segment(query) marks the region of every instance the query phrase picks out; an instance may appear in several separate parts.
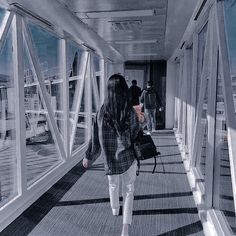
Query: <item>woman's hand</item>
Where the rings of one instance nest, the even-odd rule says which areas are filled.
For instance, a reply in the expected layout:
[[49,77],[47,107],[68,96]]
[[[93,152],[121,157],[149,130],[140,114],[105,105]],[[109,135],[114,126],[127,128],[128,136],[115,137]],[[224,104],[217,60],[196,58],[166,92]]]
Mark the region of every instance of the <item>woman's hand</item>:
[[89,160],[85,158],[83,160],[83,164],[84,168],[88,168],[89,162]]

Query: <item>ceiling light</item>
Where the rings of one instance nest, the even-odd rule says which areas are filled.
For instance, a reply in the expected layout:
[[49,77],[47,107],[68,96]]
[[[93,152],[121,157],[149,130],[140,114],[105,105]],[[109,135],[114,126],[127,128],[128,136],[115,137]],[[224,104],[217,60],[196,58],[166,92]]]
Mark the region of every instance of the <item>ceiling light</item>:
[[119,40],[121,41],[116,41],[113,43],[118,44],[143,44],[154,43],[158,43],[158,41],[156,40]]
[[125,17],[139,17],[148,16],[152,16],[156,15],[156,9],[149,9],[145,10],[138,10],[120,11],[99,11],[95,12],[75,13],[81,18],[108,18]]

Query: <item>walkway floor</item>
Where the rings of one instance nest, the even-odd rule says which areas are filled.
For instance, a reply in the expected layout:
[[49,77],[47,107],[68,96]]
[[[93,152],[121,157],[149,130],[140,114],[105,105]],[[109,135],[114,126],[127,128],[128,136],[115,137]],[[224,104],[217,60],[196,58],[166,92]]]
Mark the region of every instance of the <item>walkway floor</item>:
[[[114,217],[111,212],[108,195],[108,182],[107,178],[104,174],[102,163],[102,158],[99,158],[90,169],[85,172],[80,163],[69,172],[45,194],[10,225],[0,234],[2,236],[27,236],[25,235],[37,236],[119,236],[121,232],[122,220],[122,216]],[[153,166],[153,160],[147,161],[141,166],[141,172],[136,181],[135,186],[135,196],[133,216],[133,222],[131,228],[130,236],[172,236],[193,235],[198,236],[203,235],[202,227],[188,182],[184,167],[174,135],[173,131],[161,131],[153,135],[156,144],[160,149],[166,173],[164,173],[159,159],[155,175],[151,173]]]

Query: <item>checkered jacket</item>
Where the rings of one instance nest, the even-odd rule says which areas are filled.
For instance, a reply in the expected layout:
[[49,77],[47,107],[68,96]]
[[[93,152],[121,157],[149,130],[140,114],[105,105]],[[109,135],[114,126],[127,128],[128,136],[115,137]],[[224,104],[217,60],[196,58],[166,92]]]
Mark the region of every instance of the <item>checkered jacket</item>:
[[107,122],[103,122],[104,116],[104,109],[103,106],[96,115],[93,125],[93,131],[91,139],[88,148],[86,152],[86,157],[88,160],[92,160],[102,153],[104,159],[105,175],[112,175],[121,174],[129,169],[135,159],[135,153],[133,145],[135,139],[140,129],[141,129],[139,124],[138,117],[134,109],[132,109],[130,113],[130,117],[129,128],[119,135],[115,129],[105,124]]

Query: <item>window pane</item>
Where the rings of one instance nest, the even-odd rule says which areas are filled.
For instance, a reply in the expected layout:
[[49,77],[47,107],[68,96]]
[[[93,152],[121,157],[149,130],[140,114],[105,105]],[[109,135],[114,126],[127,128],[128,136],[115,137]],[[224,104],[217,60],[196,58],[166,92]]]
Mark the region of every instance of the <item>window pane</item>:
[[[27,175],[27,182],[28,186],[29,186],[52,169],[59,163],[61,159],[54,140],[49,122],[48,112],[44,104],[39,85],[35,72],[33,68],[27,48],[24,41],[24,78],[25,82],[24,91],[25,98],[24,102],[25,106],[26,137],[26,153]],[[46,88],[49,90],[51,85],[45,83]]]
[[10,28],[7,36],[5,44],[0,52],[0,206],[13,197],[17,194],[17,183],[16,179],[17,173],[16,166],[17,162],[16,151],[16,138],[15,134],[16,130],[15,119],[15,108],[14,93],[15,93],[13,73],[13,62],[12,39],[12,28]]
[[[60,74],[59,63],[59,40],[56,36],[40,27],[32,23],[28,23],[33,42],[40,65],[41,73],[42,71],[44,81],[49,95],[52,109],[54,111],[55,117],[59,131],[63,134],[63,121],[64,117],[63,115],[62,94],[63,96],[62,87],[62,79]],[[26,83],[30,83],[30,81],[26,81]]]
[[228,136],[227,128],[227,124],[225,114],[225,103],[223,95],[222,80],[220,75],[218,75],[217,88],[216,112],[215,139],[215,150],[214,173],[214,195],[213,204],[214,208],[222,211],[229,223],[235,234],[236,232],[236,222],[234,206],[232,186],[231,175],[231,170],[229,156],[228,141],[227,134]]
[[6,10],[5,10],[1,8],[0,9],[0,27],[1,27],[3,20],[6,14]]
[[[100,90],[100,59],[96,54],[92,54],[93,60],[93,71],[94,75],[93,77],[92,86],[94,86],[92,90],[92,112],[95,113],[97,112],[98,108],[99,105],[100,107],[100,98],[99,94]],[[97,102],[97,106],[96,104]]]
[[228,45],[230,58],[231,70],[233,75],[236,75],[236,23],[235,25],[236,19],[236,1],[234,0],[226,0],[228,1],[224,1],[225,13],[226,30],[227,34]]
[[[84,52],[83,50],[72,43],[68,43],[67,58],[68,67],[69,71],[68,70],[69,86],[69,108],[70,112],[75,112],[75,107],[77,99],[76,97],[75,99],[75,95],[77,84],[78,83],[79,86],[79,83],[81,82],[81,78],[82,68],[81,69],[82,63],[82,56]],[[74,114],[75,113],[70,114],[73,116]],[[78,86],[77,90],[80,87]]]
[[201,181],[204,182],[205,182],[205,174],[206,156],[207,142],[208,126],[207,115],[208,97],[208,82],[209,82],[208,78],[202,78],[207,80],[206,84],[206,88],[204,98],[204,100],[201,118],[201,124],[200,128],[201,130],[199,140],[199,144],[201,148],[200,155],[199,154],[197,160],[196,165],[197,169],[199,170],[202,178]]
[[[74,151],[80,146],[85,143],[85,138],[87,127],[86,115],[85,106],[85,97],[84,91],[83,91],[81,107],[76,125],[76,131],[74,141],[73,147],[72,151]],[[72,128],[72,125],[71,126]]]
[[[76,130],[75,135],[74,142],[72,146],[72,151],[73,151],[80,147],[85,141],[85,135],[87,127],[86,122],[85,101],[84,96],[85,96],[84,92],[84,88],[83,86],[82,94],[79,94],[79,90],[81,89],[82,83],[82,73],[83,69],[82,66],[86,65],[81,61],[85,58],[83,57],[84,53],[86,52],[74,44],[72,43],[68,43],[67,58],[68,65],[69,71],[68,70],[69,81],[69,101],[70,121],[69,126],[70,130],[70,134],[72,133],[72,129],[75,122],[76,122]],[[79,114],[77,122],[75,120],[76,104],[77,106],[80,95],[81,97],[81,104],[79,112]],[[72,140],[69,141],[72,142]]]
[[199,95],[201,81],[201,77],[202,71],[204,60],[204,56],[206,41],[206,36],[207,34],[208,22],[203,28],[199,34],[198,39],[198,53],[197,70],[197,78],[196,95],[196,108],[197,106]]

